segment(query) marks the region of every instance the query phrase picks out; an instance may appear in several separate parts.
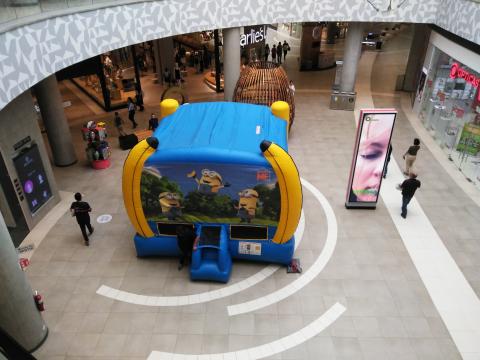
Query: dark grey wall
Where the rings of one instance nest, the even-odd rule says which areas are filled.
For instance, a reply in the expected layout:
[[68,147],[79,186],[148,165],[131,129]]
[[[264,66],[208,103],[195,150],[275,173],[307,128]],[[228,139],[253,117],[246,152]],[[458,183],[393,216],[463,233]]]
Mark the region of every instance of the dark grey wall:
[[51,189],[53,196],[47,203],[32,216],[25,198],[20,204],[26,221],[30,229],[36,225],[60,200],[59,194],[48,155],[38,123],[38,117],[35,111],[32,97],[30,91],[26,91],[16,98],[3,109],[0,112],[0,152],[3,157],[7,170],[12,182],[17,176],[15,168],[12,159],[17,153],[12,146],[29,135],[38,146],[39,150]]

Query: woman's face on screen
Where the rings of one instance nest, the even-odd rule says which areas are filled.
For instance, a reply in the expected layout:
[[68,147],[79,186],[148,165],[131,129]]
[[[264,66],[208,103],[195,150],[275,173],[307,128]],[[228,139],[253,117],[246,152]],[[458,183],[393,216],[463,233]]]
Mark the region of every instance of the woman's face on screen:
[[377,200],[377,198],[387,150],[390,137],[391,125],[389,121],[372,120],[372,121],[365,121],[363,125],[362,134],[357,159],[352,187],[353,192],[356,196],[358,201],[373,202]]

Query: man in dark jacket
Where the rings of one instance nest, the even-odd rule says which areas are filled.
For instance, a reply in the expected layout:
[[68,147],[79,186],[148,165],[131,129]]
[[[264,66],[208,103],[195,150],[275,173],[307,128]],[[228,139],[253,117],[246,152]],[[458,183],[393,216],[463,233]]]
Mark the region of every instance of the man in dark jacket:
[[196,234],[194,230],[193,226],[183,225],[178,225],[176,229],[177,239],[177,245],[179,249],[181,254],[179,263],[178,270],[182,269],[185,263],[189,263],[191,259],[194,243],[196,238]]
[[75,216],[80,227],[86,246],[89,246],[89,238],[86,232],[87,227],[89,231],[89,235],[93,234],[94,229],[90,223],[90,218],[89,213],[92,210],[90,206],[87,202],[82,201],[82,196],[79,192],[74,195],[76,201],[72,203],[70,209],[72,216]]
[[401,216],[406,219],[407,213],[407,206],[413,197],[417,189],[421,187],[421,182],[415,178],[418,176],[414,172],[410,172],[409,179],[405,180],[400,186],[402,193],[402,209]]
[[156,116],[155,113],[152,113],[151,116],[150,120],[149,118],[149,123],[148,130],[150,130],[155,131],[159,124],[159,120]]

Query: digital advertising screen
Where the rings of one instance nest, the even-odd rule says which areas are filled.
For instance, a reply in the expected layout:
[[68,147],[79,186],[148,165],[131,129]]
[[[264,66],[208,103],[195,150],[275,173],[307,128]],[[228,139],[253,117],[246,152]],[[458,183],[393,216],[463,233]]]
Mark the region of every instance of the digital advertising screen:
[[14,164],[25,196],[31,213],[34,214],[52,197],[52,193],[46,175],[37,145],[34,145],[13,159]]
[[387,155],[393,129],[397,112],[393,109],[379,109],[375,110],[361,110],[360,117],[357,129],[356,139],[349,180],[346,203],[346,208],[375,208],[378,200],[384,168],[386,164]]

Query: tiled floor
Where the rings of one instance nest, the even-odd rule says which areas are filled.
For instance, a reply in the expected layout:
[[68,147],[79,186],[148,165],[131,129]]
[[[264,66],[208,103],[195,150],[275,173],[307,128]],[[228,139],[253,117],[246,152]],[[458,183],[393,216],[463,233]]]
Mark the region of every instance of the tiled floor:
[[[94,209],[94,217],[107,213],[114,217],[109,224],[96,224],[90,247],[83,246],[80,231],[68,213],[62,217],[36,250],[27,273],[33,287],[44,293],[47,310],[44,315],[50,329],[49,339],[35,355],[40,359],[145,359],[155,350],[151,358],[167,359],[167,353],[210,354],[238,351],[236,359],[259,358],[262,350],[271,359],[418,359],[457,359],[461,358],[410,257],[384,203],[380,201],[375,211],[345,210],[344,201],[355,133],[353,113],[328,110],[329,90],[335,71],[303,73],[296,72],[296,59],[292,56],[285,67],[296,84],[296,120],[290,136],[289,148],[302,176],[324,195],[333,210],[339,229],[333,254],[322,271],[294,295],[254,311],[230,317],[226,307],[265,296],[293,283],[300,275],[288,274],[281,268],[258,284],[228,297],[193,305],[170,307],[141,306],[111,299],[95,293],[101,285],[143,295],[160,296],[190,295],[222,288],[219,284],[189,281],[187,271],[177,271],[177,260],[161,258],[144,259],[136,257],[132,239],[134,232],[124,210],[121,194],[121,169],[126,153],[119,149],[114,136],[109,139],[114,147],[111,169],[96,172],[81,162],[73,167],[55,169],[60,189],[71,192],[82,191]],[[480,244],[478,210],[435,161],[427,149],[422,148],[417,165],[422,181],[417,199],[469,282],[479,296]],[[371,75],[375,106],[398,106],[398,95],[393,93],[394,75],[400,71],[408,50],[408,31],[393,36],[377,58],[375,72]],[[306,273],[324,250],[327,237],[327,217],[313,194],[304,189],[305,231],[297,252]],[[402,153],[415,134],[401,110],[393,138],[394,158],[400,162]],[[313,323],[337,303],[346,308],[332,324],[319,333],[308,333],[304,328]],[[265,264],[235,262],[230,286],[265,268]],[[78,122],[72,122],[72,128],[79,158],[84,159]],[[150,108],[158,110],[155,100],[140,117],[144,126]],[[271,344],[248,352],[242,351],[265,344]],[[278,339],[286,339],[292,347],[287,346]],[[385,69],[382,62],[396,65]],[[300,330],[300,338],[289,336]]]

